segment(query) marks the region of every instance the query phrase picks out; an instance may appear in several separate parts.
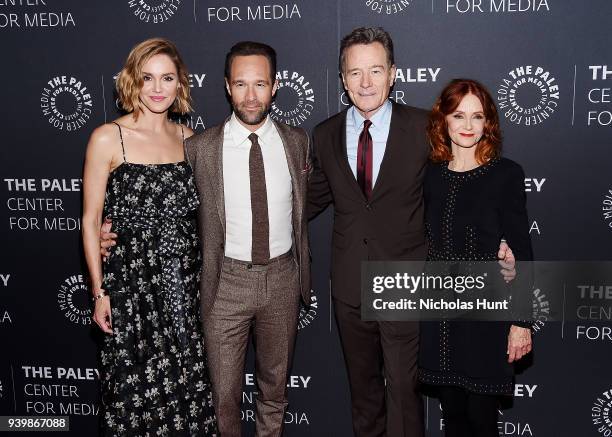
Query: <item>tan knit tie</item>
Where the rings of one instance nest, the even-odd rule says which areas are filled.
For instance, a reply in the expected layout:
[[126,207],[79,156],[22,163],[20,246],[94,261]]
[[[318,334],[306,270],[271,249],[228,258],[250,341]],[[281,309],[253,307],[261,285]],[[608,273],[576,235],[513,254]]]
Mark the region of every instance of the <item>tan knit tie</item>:
[[250,187],[252,219],[252,264],[267,264],[270,258],[269,245],[269,229],[268,208],[266,186],[263,158],[260,146],[258,142],[258,137],[255,133],[251,133],[248,138],[251,142],[249,161]]

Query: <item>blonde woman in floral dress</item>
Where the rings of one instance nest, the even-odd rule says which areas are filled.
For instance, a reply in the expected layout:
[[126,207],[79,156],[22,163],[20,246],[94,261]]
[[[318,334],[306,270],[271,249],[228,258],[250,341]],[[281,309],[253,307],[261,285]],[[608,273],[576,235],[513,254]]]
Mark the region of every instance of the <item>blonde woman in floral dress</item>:
[[[184,138],[193,134],[190,129],[172,122],[168,117],[169,112],[184,113],[191,111],[187,71],[176,48],[170,41],[157,38],[144,41],[133,48],[117,80],[117,89],[122,106],[129,113],[114,122],[98,127],[92,134],[88,145],[83,179],[84,207],[82,226],[84,248],[92,283],[95,305],[94,320],[106,334],[101,351],[101,436],[217,436],[216,424],[201,328],[198,288],[201,257],[194,217],[199,203],[191,168],[184,154]],[[109,217],[118,236],[109,256],[101,261],[98,236],[103,217]]]

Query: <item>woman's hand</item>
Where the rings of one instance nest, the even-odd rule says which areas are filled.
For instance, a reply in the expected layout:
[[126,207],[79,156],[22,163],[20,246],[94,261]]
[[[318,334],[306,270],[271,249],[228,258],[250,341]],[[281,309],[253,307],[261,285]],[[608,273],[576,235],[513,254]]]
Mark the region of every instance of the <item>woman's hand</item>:
[[520,359],[532,350],[532,345],[531,330],[528,328],[524,328],[512,325],[509,332],[507,352],[508,356],[508,362],[511,363]]
[[107,294],[106,296],[96,299],[95,304],[93,319],[98,326],[102,329],[102,331],[108,334],[113,334],[111,320],[111,313],[110,298]]
[[516,276],[516,260],[514,255],[511,249],[508,245],[506,240],[501,239],[500,246],[498,252],[498,262],[502,269],[500,272],[503,277],[505,282],[508,283],[512,281]]

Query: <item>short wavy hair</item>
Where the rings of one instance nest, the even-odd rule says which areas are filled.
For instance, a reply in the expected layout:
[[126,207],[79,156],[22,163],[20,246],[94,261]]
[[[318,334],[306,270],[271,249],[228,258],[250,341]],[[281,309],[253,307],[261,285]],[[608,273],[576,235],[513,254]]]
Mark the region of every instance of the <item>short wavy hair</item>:
[[472,94],[478,98],[482,104],[485,118],[485,123],[482,136],[476,147],[475,156],[478,163],[482,164],[501,155],[501,147],[502,141],[498,113],[494,101],[485,87],[477,81],[469,79],[454,79],[445,87],[435,103],[430,113],[427,131],[428,138],[431,146],[430,159],[434,162],[452,161],[453,157],[446,119],[446,116],[454,112],[465,95]]
[[143,65],[154,56],[160,54],[165,54],[172,60],[177,70],[179,84],[176,99],[169,109],[170,112],[183,115],[192,111],[188,71],[174,43],[164,38],[152,38],[144,41],[132,48],[123,67],[116,80],[116,87],[121,107],[126,111],[133,114],[136,120],[142,110],[139,99],[139,94],[144,82],[142,72]]

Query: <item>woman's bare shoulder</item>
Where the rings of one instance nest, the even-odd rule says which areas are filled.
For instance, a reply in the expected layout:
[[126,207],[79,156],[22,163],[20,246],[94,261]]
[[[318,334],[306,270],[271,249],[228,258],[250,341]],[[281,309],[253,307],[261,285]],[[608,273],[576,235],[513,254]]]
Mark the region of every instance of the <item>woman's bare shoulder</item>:
[[87,148],[87,152],[88,156],[102,159],[105,161],[112,161],[115,157],[116,154],[121,153],[121,137],[117,125],[110,123],[106,123],[94,129],[91,134]]
[[186,139],[194,135],[194,131],[188,126],[185,124],[180,124],[179,122],[178,126],[179,132],[182,128],[182,130],[184,134],[184,138]]

